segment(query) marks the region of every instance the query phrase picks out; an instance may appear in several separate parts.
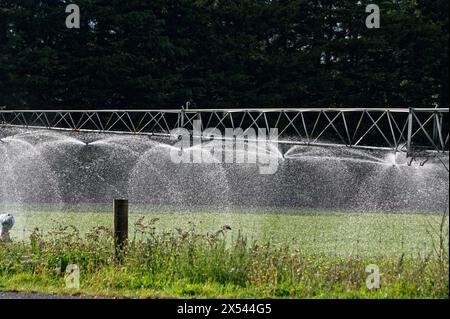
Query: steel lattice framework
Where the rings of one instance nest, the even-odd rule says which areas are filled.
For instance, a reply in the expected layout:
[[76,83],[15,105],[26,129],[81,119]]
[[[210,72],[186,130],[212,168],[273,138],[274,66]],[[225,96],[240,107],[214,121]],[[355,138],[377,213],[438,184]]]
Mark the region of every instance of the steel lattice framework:
[[226,128],[242,129],[244,133],[250,129],[265,129],[278,128],[279,143],[310,145],[342,145],[355,148],[386,149],[407,152],[409,157],[417,156],[423,152],[448,155],[449,141],[448,108],[272,108],[250,109],[181,109],[117,110],[0,110],[0,126],[10,126],[28,128],[39,128],[76,131],[169,136],[174,129],[184,128],[193,131],[195,120],[201,120],[202,128],[214,128],[223,132]]

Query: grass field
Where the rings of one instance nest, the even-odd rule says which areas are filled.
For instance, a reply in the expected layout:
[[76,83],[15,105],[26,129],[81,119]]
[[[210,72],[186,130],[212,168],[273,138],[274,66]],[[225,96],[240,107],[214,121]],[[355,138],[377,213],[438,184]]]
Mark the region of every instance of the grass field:
[[[122,264],[115,263],[111,237],[112,215],[107,213],[47,213],[42,211],[16,214],[16,224],[12,233],[14,244],[0,244],[0,290],[17,290],[62,293],[78,293],[115,296],[142,297],[237,298],[279,297],[286,298],[448,298],[448,217],[437,214],[394,214],[308,211],[276,213],[151,213],[130,215],[130,245]],[[64,274],[65,266],[70,263],[77,263],[81,270],[81,289],[75,291],[65,288]],[[365,267],[370,264],[379,265],[381,273],[381,288],[369,291],[365,284],[366,276]]]
[[[199,233],[212,233],[222,226],[227,225],[231,227],[227,238],[233,240],[239,232],[251,241],[255,240],[264,243],[270,242],[273,246],[288,246],[292,249],[297,249],[307,254],[320,254],[346,256],[398,256],[402,254],[415,255],[430,251],[432,245],[438,238],[439,234],[437,230],[443,217],[438,214],[400,214],[364,213],[313,211],[304,210],[296,213],[291,212],[275,213],[210,213],[203,212],[191,213],[131,213],[129,222],[130,226],[130,237],[133,236],[135,221],[142,217],[149,219],[158,219],[155,225],[158,232],[167,232],[174,231],[178,228],[186,230],[193,224]],[[59,224],[68,225],[73,225],[83,233],[95,227],[102,226],[112,228],[113,218],[111,213],[50,212],[35,211],[15,214],[16,224],[12,232],[13,239],[26,240],[34,229],[39,228],[44,234]]]

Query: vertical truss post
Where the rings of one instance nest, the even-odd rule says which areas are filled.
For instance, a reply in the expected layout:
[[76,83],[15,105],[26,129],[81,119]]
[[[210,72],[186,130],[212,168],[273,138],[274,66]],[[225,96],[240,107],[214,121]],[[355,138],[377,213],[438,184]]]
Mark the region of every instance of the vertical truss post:
[[436,112],[434,113],[433,128],[433,141],[436,145],[440,145],[442,149],[442,151],[444,150],[444,146],[441,139],[442,135],[443,113]]
[[185,112],[183,108],[179,114],[179,127],[182,128],[184,127]]
[[435,143],[436,143],[437,139],[437,123],[438,117],[436,111],[433,116],[433,125],[432,138]]
[[197,112],[196,118],[197,122],[198,120],[200,124],[200,130],[203,130],[204,129],[203,126],[201,112]]
[[413,123],[413,109],[411,108],[409,108],[408,119],[408,124],[407,143],[407,155],[411,154],[412,148],[411,150],[412,145],[412,141]]

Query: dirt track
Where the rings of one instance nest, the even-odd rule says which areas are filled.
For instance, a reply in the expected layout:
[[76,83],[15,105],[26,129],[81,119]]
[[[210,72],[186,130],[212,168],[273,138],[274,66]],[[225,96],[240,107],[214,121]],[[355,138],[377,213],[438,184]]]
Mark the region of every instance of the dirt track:
[[43,294],[33,293],[11,292],[6,292],[0,291],[0,299],[100,299],[100,297],[96,297],[76,296],[69,296],[53,295]]

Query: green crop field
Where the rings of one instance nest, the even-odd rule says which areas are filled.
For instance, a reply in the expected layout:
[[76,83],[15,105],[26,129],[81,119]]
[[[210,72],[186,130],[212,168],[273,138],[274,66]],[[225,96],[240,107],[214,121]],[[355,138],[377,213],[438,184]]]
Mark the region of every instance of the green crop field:
[[[402,214],[308,211],[269,213],[244,212],[234,213],[130,213],[129,245],[121,264],[115,262],[111,234],[113,220],[111,213],[47,212],[40,210],[15,214],[16,224],[12,232],[13,243],[0,244],[0,290],[37,291],[64,294],[82,294],[124,297],[253,298],[264,297],[279,298],[448,298],[448,215],[432,214]],[[64,268],[72,262],[80,266],[81,286],[79,290],[65,289]],[[381,270],[381,288],[373,290],[367,290],[365,267],[374,264]]]
[[[413,255],[430,251],[433,243],[438,239],[439,234],[437,230],[442,219],[440,214],[397,214],[309,211],[305,210],[296,213],[292,212],[274,213],[208,213],[204,212],[188,213],[130,213],[130,236],[133,236],[134,222],[141,217],[148,219],[158,219],[155,225],[157,232],[169,232],[178,229],[187,229],[194,226],[199,233],[211,233],[226,225],[232,227],[228,234],[228,239],[232,240],[240,233],[249,239],[264,243],[269,242],[276,246],[288,246],[308,254],[321,254],[347,256],[398,256],[402,254],[409,254]],[[113,218],[111,213],[91,213],[69,212],[64,213],[35,211],[15,214],[16,224],[11,235],[18,240],[26,240],[34,229],[38,228],[45,233],[59,224],[74,226],[83,233],[95,227],[100,226],[112,228]]]

